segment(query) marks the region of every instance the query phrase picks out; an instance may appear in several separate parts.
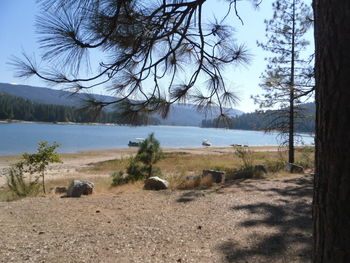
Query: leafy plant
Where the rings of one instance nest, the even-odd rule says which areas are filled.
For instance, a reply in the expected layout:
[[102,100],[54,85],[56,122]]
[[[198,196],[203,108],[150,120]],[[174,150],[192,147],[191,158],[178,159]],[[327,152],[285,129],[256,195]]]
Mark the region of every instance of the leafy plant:
[[234,151],[235,156],[237,156],[240,160],[241,158],[242,164],[242,169],[249,169],[253,167],[253,152],[246,147],[237,146],[236,148],[235,146],[235,153]]
[[127,182],[126,178],[123,177],[124,173],[124,172],[120,170],[118,171],[117,171],[113,173],[112,172],[111,178],[112,176],[112,186],[115,186],[123,184]]
[[23,197],[37,193],[39,189],[38,181],[38,177],[33,181],[32,182],[31,177],[27,178],[24,174],[24,167],[25,163],[22,161],[15,164],[8,170],[8,174],[6,176],[7,185],[10,191],[14,194],[19,197]]
[[296,164],[301,166],[305,168],[313,168],[314,166],[314,148],[312,147],[301,147],[303,148],[299,148],[298,151],[299,153],[300,151],[301,155],[296,162]]
[[[23,160],[15,164],[9,171],[7,178],[8,185],[11,190],[16,194],[20,193],[25,196],[28,189],[38,184],[40,177],[42,180],[42,188],[44,193],[46,193],[45,184],[45,172],[47,167],[50,163],[54,163],[61,162],[59,155],[55,151],[59,144],[55,142],[51,145],[48,144],[48,142],[39,142],[38,144],[37,153],[32,154],[24,153],[22,156]],[[34,181],[25,182],[25,178],[24,174],[34,175]]]
[[273,160],[266,160],[264,164],[268,172],[270,172],[275,173],[280,171],[285,167],[286,163],[284,160],[280,159],[275,159]]
[[155,174],[155,173],[160,174],[160,170],[153,167],[153,165],[163,158],[164,156],[162,151],[161,150],[159,141],[154,138],[154,133],[151,133],[141,144],[139,148],[138,152],[134,160],[140,162],[144,165],[141,169],[146,171],[146,177],[150,177]]

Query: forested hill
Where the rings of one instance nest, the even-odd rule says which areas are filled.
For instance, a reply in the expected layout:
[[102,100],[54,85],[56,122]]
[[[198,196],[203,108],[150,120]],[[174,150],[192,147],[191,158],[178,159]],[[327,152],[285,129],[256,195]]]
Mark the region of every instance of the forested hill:
[[[117,115],[111,112],[107,112],[103,111],[97,118],[91,113],[79,109],[74,107],[68,106],[49,104],[44,104],[38,103],[25,99],[0,92],[0,120],[12,120],[10,119],[27,121],[48,122],[72,122],[85,123],[92,122],[109,123],[128,124],[128,122],[124,120]],[[148,124],[159,124],[159,121],[155,119],[148,119]],[[146,123],[140,122],[139,126]]]
[[[84,102],[90,95],[98,100],[111,101],[115,99],[114,97],[92,94],[79,93],[72,96],[71,92],[23,85],[17,85],[2,83],[0,83],[0,92],[1,92],[42,104],[61,105],[79,108],[83,105]],[[153,116],[154,119],[158,119],[158,123],[162,125],[194,126],[201,126],[203,119],[210,118],[214,118],[218,113],[218,109],[213,107],[213,114],[207,117],[204,113],[197,111],[194,105],[189,104],[185,105],[181,104],[176,104],[171,107],[169,115],[166,119],[163,119],[159,116]],[[229,109],[228,113],[231,117],[244,113],[235,109]],[[106,109],[110,111],[113,109]]]
[[[202,127],[225,127],[231,129],[254,130],[265,130],[269,125],[272,121],[274,115],[272,111],[268,111],[264,113],[257,113],[255,112],[251,113],[247,113],[231,118],[227,121],[221,122],[216,119],[202,121]],[[295,130],[298,132],[315,132],[315,103],[307,103],[299,105],[302,110],[301,112],[306,118],[296,120]]]

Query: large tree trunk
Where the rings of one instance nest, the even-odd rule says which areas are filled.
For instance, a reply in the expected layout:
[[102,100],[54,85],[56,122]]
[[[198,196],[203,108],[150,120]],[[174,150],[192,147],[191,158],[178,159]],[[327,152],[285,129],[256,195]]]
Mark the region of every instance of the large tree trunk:
[[293,8],[292,15],[293,19],[292,28],[292,37],[291,64],[291,69],[290,84],[289,105],[289,155],[288,162],[290,163],[294,163],[294,99],[295,95],[294,86],[295,85],[294,81],[295,75],[295,39],[296,35],[295,25],[296,21],[295,10],[295,1],[293,0]]
[[313,262],[350,262],[350,0],[314,0],[315,24],[316,64],[316,99],[317,109],[316,164],[315,185],[313,207],[314,233]]

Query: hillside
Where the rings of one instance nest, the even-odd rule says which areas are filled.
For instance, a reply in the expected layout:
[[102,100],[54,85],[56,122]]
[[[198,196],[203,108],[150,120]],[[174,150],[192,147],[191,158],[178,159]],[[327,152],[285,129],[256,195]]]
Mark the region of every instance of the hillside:
[[[115,99],[114,97],[94,94],[88,94],[84,93],[74,94],[68,91],[59,90],[23,85],[17,85],[2,83],[0,83],[0,91],[8,94],[26,99],[37,103],[46,104],[62,105],[74,107],[81,107],[88,96],[93,96],[98,100],[111,101]],[[199,112],[197,111],[195,106],[190,104],[185,105],[181,104],[176,104],[171,108],[167,120],[156,116],[159,120],[161,125],[191,126],[201,126],[203,119],[212,119],[218,112],[218,108],[213,108],[213,112],[210,116],[206,116],[205,113]],[[229,115],[233,117],[244,113],[235,109],[229,109],[228,111]]]
[[[218,119],[204,120],[202,122],[202,127],[227,127],[231,129],[254,130],[264,130],[272,123],[275,118],[276,111],[271,110],[261,113],[256,112],[248,113],[240,114],[242,115],[232,117],[231,119],[224,123],[217,120]],[[298,114],[303,115],[305,118],[298,118],[295,122],[295,130],[298,132],[315,132],[315,114],[316,110],[315,103],[305,103],[303,104],[299,104],[298,106],[300,110]]]

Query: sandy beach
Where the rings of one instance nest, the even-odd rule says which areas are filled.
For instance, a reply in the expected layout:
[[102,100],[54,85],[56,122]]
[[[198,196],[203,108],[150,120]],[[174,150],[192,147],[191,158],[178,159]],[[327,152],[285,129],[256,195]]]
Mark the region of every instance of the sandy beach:
[[[63,163],[53,164],[50,165],[47,172],[47,180],[59,179],[82,178],[96,177],[96,175],[83,173],[80,170],[90,164],[109,160],[125,158],[132,156],[137,152],[137,148],[128,148],[108,150],[101,150],[83,151],[71,154],[60,154]],[[197,148],[163,148],[163,152],[168,153],[173,153],[180,152],[199,155],[217,154],[218,155],[234,152],[234,147],[199,147]],[[14,156],[0,156],[0,181],[0,186],[4,184],[5,182],[4,174],[10,165],[21,159],[21,155],[16,155]],[[248,148],[253,151],[278,151],[278,146],[253,146]],[[109,176],[109,174],[100,174],[97,176]]]

